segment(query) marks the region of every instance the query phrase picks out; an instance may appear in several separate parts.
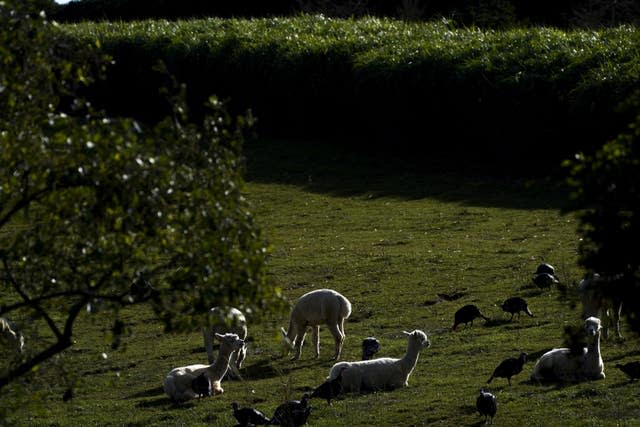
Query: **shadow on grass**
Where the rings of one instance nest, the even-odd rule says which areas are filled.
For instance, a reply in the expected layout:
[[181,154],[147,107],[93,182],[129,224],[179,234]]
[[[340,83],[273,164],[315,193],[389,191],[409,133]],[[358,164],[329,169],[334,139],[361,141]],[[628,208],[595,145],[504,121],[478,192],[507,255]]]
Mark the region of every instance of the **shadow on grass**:
[[454,154],[431,156],[401,156],[390,153],[374,154],[362,146],[358,152],[337,143],[265,139],[259,140],[246,141],[244,149],[247,161],[247,181],[259,183],[281,183],[300,186],[306,191],[345,197],[364,197],[368,199],[382,197],[396,197],[404,199],[415,199],[432,198],[474,206],[489,206],[525,209],[558,208],[565,206],[568,199],[564,189],[558,184],[552,183],[547,179],[535,179],[515,178],[499,174],[484,162],[474,163],[473,159],[462,160]]
[[[320,359],[304,360],[295,362],[291,362],[283,367],[276,367],[270,360],[263,359],[251,365],[245,365],[242,369],[242,376],[246,378],[251,378],[252,381],[255,380],[265,379],[279,377],[301,369],[308,369],[308,368],[326,364],[326,360]],[[284,361],[289,359],[283,358]]]
[[164,395],[164,391],[162,386],[158,386],[160,387],[157,387],[136,393],[128,397],[129,398],[136,398],[149,397],[161,395]]

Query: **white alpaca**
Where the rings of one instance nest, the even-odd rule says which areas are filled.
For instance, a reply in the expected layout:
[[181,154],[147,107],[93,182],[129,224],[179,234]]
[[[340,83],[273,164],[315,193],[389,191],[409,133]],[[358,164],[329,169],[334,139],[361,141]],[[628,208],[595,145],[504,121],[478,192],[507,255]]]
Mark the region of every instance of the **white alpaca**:
[[[203,327],[202,331],[204,340],[205,347],[209,363],[213,363],[214,359],[213,348],[214,334],[236,333],[241,340],[246,340],[247,334],[247,323],[244,314],[239,310],[232,307],[225,309],[218,307],[210,308],[210,314],[213,318],[212,325],[208,327]],[[237,351],[232,352],[230,359],[230,374],[235,377],[239,376],[239,371],[246,356],[247,346],[245,345]]]
[[605,379],[604,366],[600,351],[600,337],[601,323],[599,319],[595,317],[590,317],[585,320],[585,331],[587,335],[588,345],[578,354],[572,353],[570,349],[566,348],[562,348],[554,349],[542,355],[535,365],[531,376],[531,380],[539,382],[575,382],[589,380]]
[[211,365],[197,364],[176,368],[170,371],[164,380],[164,390],[169,397],[176,401],[182,401],[192,399],[199,396],[194,390],[192,386],[193,380],[203,373],[207,376],[212,386],[212,394],[222,394],[224,391],[221,386],[221,382],[229,367],[229,358],[231,353],[238,350],[244,345],[244,341],[235,334],[228,333],[223,335],[215,333],[215,337],[221,342],[219,352],[217,357]]
[[588,275],[579,282],[578,291],[583,308],[582,312],[584,318],[593,316],[602,319],[604,336],[606,340],[609,335],[609,327],[614,326],[618,337],[623,338],[620,329],[620,319],[622,308],[622,301],[612,299],[604,294],[603,287],[606,286],[606,281],[598,273]]
[[21,332],[14,323],[10,320],[4,317],[0,317],[0,342],[6,347],[15,349],[17,352],[22,353],[24,349],[24,338]]
[[351,304],[348,299],[336,291],[328,289],[319,289],[307,293],[300,297],[296,303],[291,313],[288,332],[281,328],[286,345],[291,349],[295,349],[295,354],[291,360],[296,360],[300,358],[307,327],[312,327],[316,358],[318,358],[320,353],[319,338],[319,325],[325,323],[335,340],[335,348],[334,359],[339,359],[345,337],[344,328],[344,321],[351,315]]
[[429,347],[430,343],[426,334],[418,329],[411,332],[402,332],[409,337],[407,350],[402,358],[381,358],[351,362],[341,362],[334,364],[330,371],[328,380],[336,378],[342,370],[342,384],[345,392],[355,392],[397,388],[407,386],[409,377],[416,366],[420,350]]

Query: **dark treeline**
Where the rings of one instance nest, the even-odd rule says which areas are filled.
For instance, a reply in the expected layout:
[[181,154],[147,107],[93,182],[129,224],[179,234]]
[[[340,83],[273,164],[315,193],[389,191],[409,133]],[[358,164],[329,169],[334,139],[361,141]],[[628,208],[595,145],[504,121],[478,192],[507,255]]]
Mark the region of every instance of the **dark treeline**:
[[88,20],[137,20],[151,18],[174,19],[211,16],[222,17],[254,17],[287,16],[302,13],[321,13],[327,16],[340,17],[379,16],[413,20],[428,20],[444,18],[457,25],[473,25],[496,28],[527,25],[543,25],[561,27],[598,27],[640,22],[640,4],[635,0],[536,0],[379,0],[232,0],[78,0],[58,8],[54,13],[55,19],[65,22],[74,22]]

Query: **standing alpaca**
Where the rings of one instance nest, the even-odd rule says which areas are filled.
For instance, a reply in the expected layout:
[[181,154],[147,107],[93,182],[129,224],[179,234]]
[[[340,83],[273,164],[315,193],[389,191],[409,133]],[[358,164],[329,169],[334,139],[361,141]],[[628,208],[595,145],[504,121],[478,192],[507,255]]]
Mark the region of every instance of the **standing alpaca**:
[[363,390],[370,390],[393,389],[408,385],[408,380],[417,363],[419,352],[430,345],[427,335],[423,331],[415,330],[411,332],[403,332],[408,338],[408,346],[405,355],[401,358],[381,358],[369,360],[350,362],[341,362],[334,364],[330,371],[328,379],[332,380],[342,374],[342,384],[344,392],[359,392]]
[[295,354],[291,360],[296,360],[300,358],[302,348],[308,326],[312,327],[316,358],[318,358],[320,353],[319,338],[319,325],[325,323],[335,340],[335,351],[333,359],[339,359],[345,337],[344,328],[344,321],[351,315],[351,304],[348,299],[336,291],[328,289],[319,289],[307,293],[300,297],[292,310],[288,330],[281,329],[284,340],[289,349],[295,349]]
[[244,345],[244,341],[235,334],[227,334],[223,335],[215,333],[215,337],[221,342],[219,352],[217,357],[211,365],[197,364],[175,368],[169,372],[164,381],[164,390],[169,397],[176,401],[182,401],[191,399],[198,397],[198,393],[193,390],[193,382],[201,373],[205,375],[211,383],[213,394],[222,394],[224,391],[220,384],[229,367],[229,358],[231,353],[239,349]]
[[620,330],[620,319],[622,308],[622,301],[614,299],[605,294],[604,289],[607,284],[606,279],[602,278],[598,273],[588,274],[588,275],[579,282],[578,287],[578,291],[582,305],[582,309],[583,317],[598,316],[603,320],[603,328],[605,340],[609,335],[609,327],[614,326],[618,337],[622,338]]
[[[233,333],[239,336],[240,339],[246,340],[247,336],[247,323],[244,314],[239,310],[232,307],[225,309],[219,307],[215,307],[210,309],[209,313],[213,319],[212,325],[208,327],[203,327],[202,331],[209,364],[214,362],[213,347],[214,335],[218,334]],[[246,344],[238,350],[233,352],[230,357],[230,365],[229,374],[233,377],[239,377],[239,371],[246,356]]]
[[14,348],[17,352],[22,353],[24,350],[24,338],[22,333],[12,321],[4,317],[0,317],[0,342],[5,346],[10,348]]
[[600,339],[601,323],[599,319],[595,317],[590,317],[585,320],[585,331],[587,335],[588,342],[587,347],[577,354],[568,348],[562,348],[554,349],[542,355],[535,365],[531,376],[531,380],[541,382],[574,382],[586,380],[597,380],[605,378],[603,362],[600,351]]

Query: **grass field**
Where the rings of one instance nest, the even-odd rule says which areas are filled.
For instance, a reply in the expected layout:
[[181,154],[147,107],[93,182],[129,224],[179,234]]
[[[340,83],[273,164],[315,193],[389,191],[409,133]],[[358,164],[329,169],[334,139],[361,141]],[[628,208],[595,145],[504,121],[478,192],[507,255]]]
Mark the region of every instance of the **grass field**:
[[[361,395],[349,395],[328,407],[325,401],[314,400],[309,426],[390,426],[431,425],[464,426],[479,425],[482,419],[475,411],[475,397],[501,359],[526,351],[532,359],[510,385],[500,377],[488,387],[499,399],[495,426],[589,426],[640,425],[640,385],[630,382],[612,365],[640,358],[640,341],[624,327],[625,340],[610,339],[602,343],[606,380],[559,387],[528,384],[534,360],[546,350],[562,344],[563,326],[580,323],[579,309],[563,301],[559,289],[541,291],[531,284],[531,275],[540,261],[554,264],[569,297],[582,274],[577,264],[578,237],[574,217],[560,213],[568,198],[554,183],[478,175],[471,163],[454,169],[435,159],[417,159],[421,172],[411,163],[386,156],[363,158],[354,156],[336,146],[260,141],[247,145],[248,167],[246,193],[274,250],[269,272],[291,302],[309,290],[326,287],[342,292],[353,303],[353,312],[347,323],[343,360],[359,360],[361,339],[374,334],[382,344],[380,355],[401,357],[407,345],[401,330],[423,329],[433,345],[422,352],[407,389]],[[67,354],[67,372],[75,371],[75,397],[66,403],[61,400],[67,385],[58,377],[61,369],[50,365],[39,379],[46,385],[42,394],[28,394],[8,412],[7,424],[38,426],[159,426],[164,425],[233,426],[230,404],[252,405],[270,415],[278,404],[289,398],[297,398],[322,382],[332,365],[333,342],[326,328],[321,328],[321,357],[315,361],[308,340],[301,360],[293,363],[282,357],[278,328],[287,324],[287,313],[249,325],[250,346],[241,381],[224,381],[225,394],[176,406],[161,392],[162,379],[172,367],[206,361],[201,334],[167,335],[147,311],[138,309],[125,314],[132,327],[123,349],[113,352],[108,345],[108,326],[99,316],[83,317],[76,344]],[[452,332],[453,313],[467,303],[476,303],[491,320]],[[513,294],[525,297],[535,316],[512,321],[497,305]],[[462,294],[456,301],[441,300],[436,294]]]

